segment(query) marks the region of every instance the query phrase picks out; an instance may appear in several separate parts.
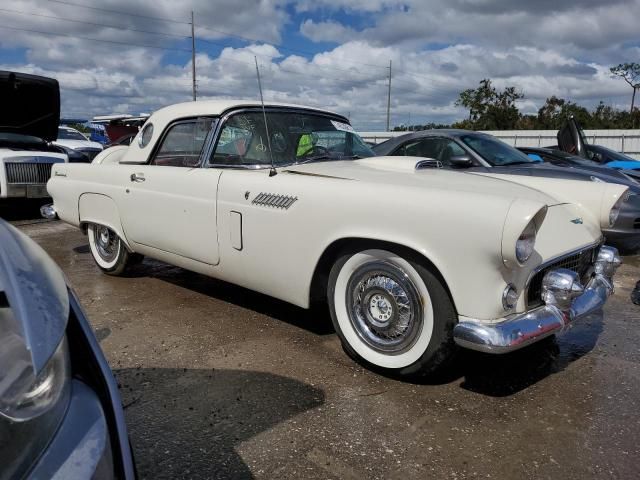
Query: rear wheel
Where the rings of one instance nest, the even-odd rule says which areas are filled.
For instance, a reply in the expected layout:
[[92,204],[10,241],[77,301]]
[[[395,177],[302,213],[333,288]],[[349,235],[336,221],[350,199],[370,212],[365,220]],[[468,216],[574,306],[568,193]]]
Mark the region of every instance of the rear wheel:
[[374,366],[400,375],[431,374],[444,366],[452,357],[455,350],[452,332],[456,322],[455,310],[446,290],[440,281],[431,271],[420,264],[387,250],[372,249],[345,253],[335,262],[329,277],[328,299],[334,325],[347,354],[369,366]]
[[141,256],[129,253],[126,247],[117,234],[112,230],[106,226],[95,224],[91,224],[87,231],[91,253],[97,265],[104,273],[112,275],[121,275],[127,267]]

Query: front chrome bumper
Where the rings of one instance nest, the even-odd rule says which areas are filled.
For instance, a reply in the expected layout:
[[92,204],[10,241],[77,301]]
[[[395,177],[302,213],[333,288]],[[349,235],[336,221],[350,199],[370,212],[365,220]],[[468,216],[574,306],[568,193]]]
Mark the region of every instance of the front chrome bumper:
[[[611,271],[604,273],[595,273],[587,285],[579,294],[568,303],[556,302],[548,295],[544,297],[545,305],[528,312],[516,315],[498,323],[491,323],[467,320],[458,323],[454,329],[454,341],[462,347],[483,352],[499,354],[514,351],[538,341],[550,335],[564,331],[571,323],[600,309],[614,290],[611,277],[606,275]],[[602,247],[609,251],[616,250],[609,247]],[[617,265],[619,265],[619,257],[616,257]]]

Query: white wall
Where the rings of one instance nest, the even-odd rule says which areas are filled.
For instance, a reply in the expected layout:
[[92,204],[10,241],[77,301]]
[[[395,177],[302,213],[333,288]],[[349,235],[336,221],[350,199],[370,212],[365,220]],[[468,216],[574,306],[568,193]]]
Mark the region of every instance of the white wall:
[[[610,130],[584,130],[589,143],[601,145],[608,147],[617,151],[621,151],[635,158],[640,159],[640,130],[631,130],[612,129]],[[502,140],[511,145],[518,146],[543,147],[557,144],[556,134],[557,130],[512,130],[510,131],[488,131],[484,132],[498,137]],[[393,137],[409,133],[407,132],[358,132],[365,140],[380,143]]]

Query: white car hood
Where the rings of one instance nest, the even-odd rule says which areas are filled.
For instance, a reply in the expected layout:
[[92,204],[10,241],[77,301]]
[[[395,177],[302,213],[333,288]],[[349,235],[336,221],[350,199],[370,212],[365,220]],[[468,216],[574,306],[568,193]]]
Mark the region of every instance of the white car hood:
[[564,203],[541,191],[511,181],[472,174],[467,172],[436,168],[428,168],[416,169],[416,164],[426,159],[417,157],[399,157],[374,157],[356,160],[318,162],[287,167],[282,170],[301,174],[343,178],[353,180],[397,185],[401,187],[437,189],[465,193],[479,193],[485,195],[491,195],[514,199],[519,198],[539,202],[548,206]]
[[54,143],[65,147],[73,149],[86,148],[96,148],[102,150],[103,146],[98,142],[77,140],[63,139],[57,139]]

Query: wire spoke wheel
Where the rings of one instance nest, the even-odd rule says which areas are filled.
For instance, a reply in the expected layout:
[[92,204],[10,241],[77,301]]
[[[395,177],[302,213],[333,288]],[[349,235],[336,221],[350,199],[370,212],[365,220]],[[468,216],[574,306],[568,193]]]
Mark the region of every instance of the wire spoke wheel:
[[393,355],[403,353],[412,347],[423,326],[423,310],[417,289],[409,277],[398,266],[385,262],[370,262],[360,267],[352,274],[347,286],[347,312],[352,325],[359,337],[370,347],[379,352]]

